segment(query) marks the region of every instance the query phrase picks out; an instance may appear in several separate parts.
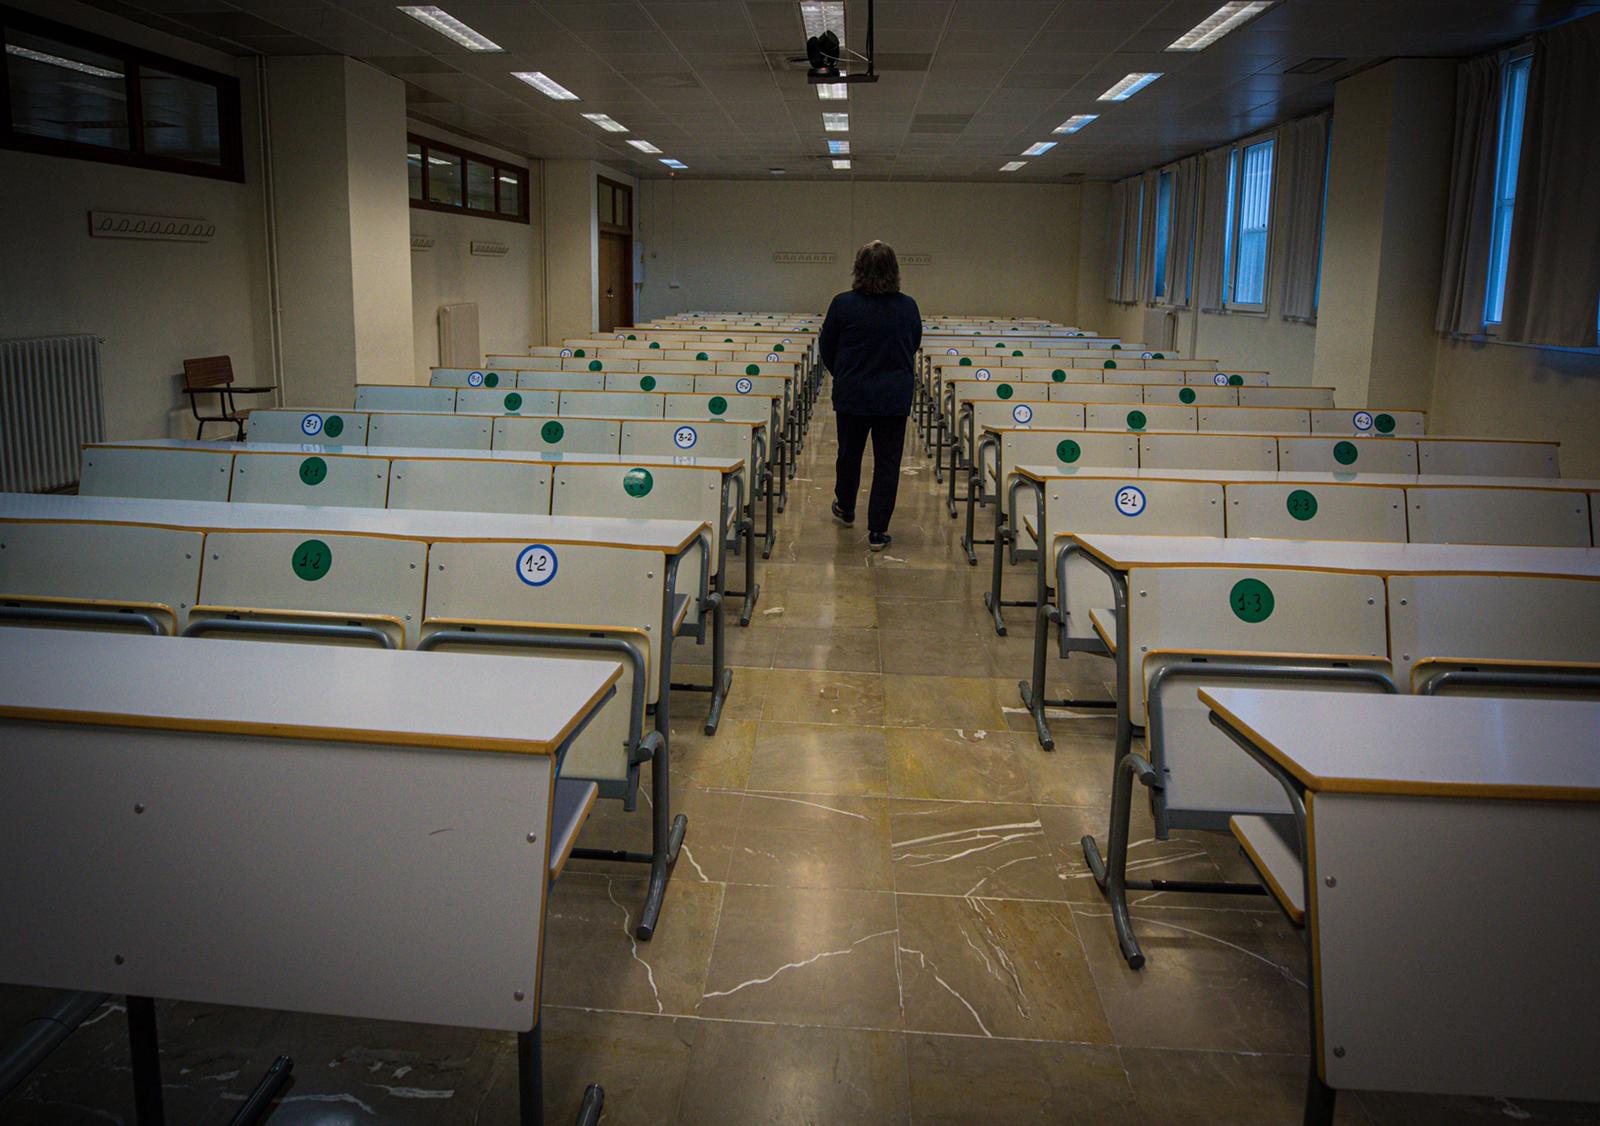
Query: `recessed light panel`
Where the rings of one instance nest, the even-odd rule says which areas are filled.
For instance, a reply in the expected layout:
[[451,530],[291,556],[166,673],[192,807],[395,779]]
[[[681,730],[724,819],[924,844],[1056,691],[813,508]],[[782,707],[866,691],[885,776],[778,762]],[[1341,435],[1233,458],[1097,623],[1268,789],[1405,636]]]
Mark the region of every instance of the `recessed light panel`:
[[1039,142],[1032,145],[1023,151],[1022,155],[1027,156],[1039,156],[1046,153],[1055,146],[1057,142],[1049,141],[1051,142]]
[[815,86],[819,99],[826,100],[848,100],[848,85],[841,83],[822,83]]
[[498,52],[503,50],[498,44],[436,6],[399,6],[398,10],[469,50],[480,52]]
[[822,115],[825,131],[838,132],[848,131],[848,113],[824,113]]
[[851,159],[835,159],[831,162],[833,168],[837,170],[847,170],[851,168]]
[[1236,0],[1224,4],[1204,20],[1167,47],[1166,51],[1197,51],[1202,50],[1248,21],[1271,6],[1274,0]]
[[646,141],[635,139],[630,139],[626,143],[642,152],[649,154],[659,154],[662,150],[650,143]]
[[850,142],[847,140],[828,139],[827,143],[830,154],[835,155],[848,155],[850,152]]
[[1162,76],[1162,72],[1140,72],[1128,74],[1096,99],[1102,101],[1122,101],[1126,100]]
[[1070,134],[1075,133],[1083,128],[1088,124],[1097,119],[1099,115],[1095,114],[1078,114],[1071,117],[1052,131],[1057,134]]
[[617,133],[626,133],[628,129],[608,115],[601,113],[586,113],[581,116],[608,132]]
[[541,72],[512,72],[513,77],[538,90],[554,100],[563,101],[579,100],[578,96]]
[[72,59],[34,50],[14,44],[7,44],[5,49],[8,54],[35,62],[74,71],[94,77],[108,79],[120,79],[124,77],[123,73],[95,66]]
[[845,40],[845,6],[842,0],[801,0],[799,6],[805,33],[808,38],[822,35],[824,31],[831,30],[837,35],[842,45]]
[[1013,172],[1022,168],[1026,165],[1027,161],[1010,161],[1000,167],[999,171],[1004,172]]
[[673,158],[664,158],[659,161],[671,169],[678,170],[682,170],[688,167],[686,164]]

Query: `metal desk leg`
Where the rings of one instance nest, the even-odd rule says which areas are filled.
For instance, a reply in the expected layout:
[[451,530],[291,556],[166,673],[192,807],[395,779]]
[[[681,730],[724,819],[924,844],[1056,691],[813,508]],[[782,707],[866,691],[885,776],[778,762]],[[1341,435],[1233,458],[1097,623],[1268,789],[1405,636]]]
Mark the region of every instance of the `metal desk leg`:
[[[543,1126],[543,1061],[541,1020],[531,1031],[518,1034],[517,1048],[518,1062],[519,1117],[520,1126]],[[604,1103],[604,1090],[597,1084],[591,1084],[586,1089],[575,1121],[580,1126],[594,1126],[600,1121]]]
[[164,1111],[157,1025],[153,999],[146,997],[127,996],[126,1009],[134,1087],[136,1121],[142,1126],[157,1126],[164,1122]]
[[[1017,495],[1020,488],[1030,489],[1038,499],[1037,509],[1040,514],[1039,535],[1044,535],[1044,500],[1042,488],[1037,482],[1018,476],[1006,486],[1006,504],[1003,510],[999,502],[998,487],[995,504],[995,530],[992,542],[994,554],[990,591],[985,594],[984,601],[992,616],[996,632],[1000,636],[1006,636],[1007,630],[1001,615],[1003,606],[1037,608],[1039,600],[1003,600],[1003,582],[1004,552],[1007,547],[1014,547],[1022,523],[1017,515]],[[1001,466],[996,442],[997,471]],[[1044,557],[1042,550],[1037,554],[1041,561]]]
[[[1120,759],[1131,743],[1131,723],[1127,723],[1127,736],[1124,740],[1125,693],[1120,690],[1118,700],[1080,700],[1073,698],[1049,699],[1044,695],[1047,667],[1048,627],[1053,623],[1061,630],[1060,649],[1063,658],[1077,651],[1108,655],[1098,643],[1073,642],[1066,633],[1067,620],[1065,611],[1051,604],[1046,580],[1049,538],[1042,505],[1038,529],[1038,610],[1034,643],[1033,680],[1018,683],[1022,700],[1033,716],[1041,745],[1046,751],[1053,750],[1054,740],[1048,729],[1045,711],[1047,707],[1094,708],[1116,708],[1118,713],[1118,749],[1115,758]],[[1125,579],[1113,572],[1091,554],[1084,557],[1111,576],[1114,594],[1117,599],[1119,637],[1127,637]],[[1069,542],[1056,561],[1058,597],[1065,601],[1065,572],[1068,559],[1077,549],[1077,545]],[[1119,689],[1123,686],[1125,669],[1119,664]],[[1119,653],[1126,654],[1126,647],[1119,644]]]

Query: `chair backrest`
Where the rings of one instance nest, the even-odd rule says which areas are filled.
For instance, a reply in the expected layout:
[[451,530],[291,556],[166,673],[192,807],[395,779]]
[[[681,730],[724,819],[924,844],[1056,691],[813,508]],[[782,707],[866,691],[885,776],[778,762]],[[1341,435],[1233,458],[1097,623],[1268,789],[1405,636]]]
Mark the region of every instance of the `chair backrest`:
[[354,507],[383,507],[388,496],[389,464],[387,458],[333,454],[294,454],[251,452],[241,450],[234,460],[230,498],[237,502]]
[[251,413],[246,432],[246,442],[297,443],[312,443],[342,445],[366,445],[370,415],[365,412],[295,408],[258,409]]
[[209,390],[225,388],[233,383],[234,376],[230,356],[221,355],[187,359],[183,360],[185,385],[187,390]]
[[1252,470],[1275,471],[1279,469],[1278,439],[1274,437],[1211,433],[1205,434],[1166,433],[1139,436],[1141,468],[1171,469]]
[[1357,484],[1336,484],[1228,482],[1225,487],[1227,502],[1227,534],[1232,537],[1367,541],[1405,543],[1407,539],[1405,493],[1400,487]]
[[1581,490],[1453,486],[1406,488],[1411,542],[1591,547],[1589,500]]
[[561,453],[618,453],[620,448],[621,421],[606,418],[505,416],[494,420],[492,446],[496,449]]
[[87,446],[83,450],[79,494],[89,496],[123,496],[183,500],[228,501],[234,453],[205,450]]
[[391,462],[387,507],[394,509],[491,512],[521,514],[549,514],[551,466],[533,462],[507,461],[429,457],[413,459],[394,458]]
[[203,543],[202,533],[144,526],[91,523],[16,522],[0,525],[0,601],[8,596],[25,604],[52,604],[99,610],[136,610],[150,613],[171,634],[184,628],[199,585]]

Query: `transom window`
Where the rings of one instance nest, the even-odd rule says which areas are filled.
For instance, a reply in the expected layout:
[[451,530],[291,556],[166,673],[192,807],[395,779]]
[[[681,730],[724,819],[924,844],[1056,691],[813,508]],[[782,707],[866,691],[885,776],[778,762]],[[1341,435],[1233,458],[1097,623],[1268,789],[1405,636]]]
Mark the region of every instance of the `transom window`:
[[415,135],[409,135],[407,147],[407,166],[411,206],[422,209],[454,212],[528,223],[528,171],[524,168]]

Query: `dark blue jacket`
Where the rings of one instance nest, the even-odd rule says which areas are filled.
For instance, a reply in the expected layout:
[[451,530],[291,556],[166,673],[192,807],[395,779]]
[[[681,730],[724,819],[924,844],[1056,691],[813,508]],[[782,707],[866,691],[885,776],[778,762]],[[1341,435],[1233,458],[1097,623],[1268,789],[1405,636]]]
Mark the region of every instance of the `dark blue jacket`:
[[864,415],[905,416],[910,414],[917,353],[921,339],[921,317],[916,301],[904,294],[865,295],[851,291],[839,294],[832,300],[819,336],[819,355],[833,377],[832,401],[836,412]]

